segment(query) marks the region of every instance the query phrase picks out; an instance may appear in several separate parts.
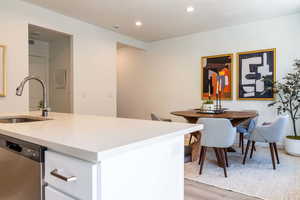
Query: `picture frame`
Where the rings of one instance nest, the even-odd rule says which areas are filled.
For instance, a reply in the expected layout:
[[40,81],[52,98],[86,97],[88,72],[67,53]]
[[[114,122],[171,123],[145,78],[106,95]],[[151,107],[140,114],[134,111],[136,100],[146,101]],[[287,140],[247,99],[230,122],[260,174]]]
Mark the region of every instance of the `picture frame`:
[[4,97],[8,94],[5,93],[7,93],[6,88],[7,87],[6,84],[6,46],[2,45],[0,45],[0,97]]
[[221,99],[224,100],[232,100],[233,98],[233,69],[234,65],[233,64],[233,60],[234,58],[232,53],[228,54],[223,54],[211,56],[207,56],[201,57],[200,73],[201,79],[201,99],[204,100],[209,100],[207,99],[215,100],[216,98],[216,76],[221,75],[219,76],[223,78],[223,91],[221,94]]
[[267,77],[274,82],[276,81],[276,48],[266,49],[250,51],[242,52],[237,53],[236,57],[237,69],[237,100],[260,100],[265,101],[270,100],[274,100],[274,94],[272,90],[267,89],[273,83],[268,83],[263,81],[263,77]]

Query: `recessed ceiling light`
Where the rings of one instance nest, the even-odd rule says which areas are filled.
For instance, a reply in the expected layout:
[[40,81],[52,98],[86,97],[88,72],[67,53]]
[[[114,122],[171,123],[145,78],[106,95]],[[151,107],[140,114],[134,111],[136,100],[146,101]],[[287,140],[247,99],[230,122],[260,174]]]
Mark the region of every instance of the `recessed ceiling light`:
[[136,26],[142,26],[143,25],[141,21],[136,21],[135,25],[136,23]]
[[187,12],[189,13],[194,12],[195,8],[192,6],[188,6],[186,9]]

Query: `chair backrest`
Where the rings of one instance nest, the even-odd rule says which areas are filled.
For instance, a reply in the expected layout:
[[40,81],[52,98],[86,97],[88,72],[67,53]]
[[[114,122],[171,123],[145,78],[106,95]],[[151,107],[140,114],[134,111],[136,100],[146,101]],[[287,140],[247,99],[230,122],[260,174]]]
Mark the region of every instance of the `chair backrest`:
[[161,121],[161,119],[153,113],[151,113],[151,119],[154,121]]
[[259,117],[256,117],[252,119],[249,119],[243,122],[237,126],[237,131],[240,133],[244,134],[248,133],[252,133],[256,127],[257,126],[258,118]]
[[154,121],[161,121],[168,122],[172,122],[172,120],[171,119],[161,118],[156,115],[152,113],[151,114],[151,119]]
[[273,122],[269,125],[267,126],[270,128],[270,132],[271,136],[268,138],[269,142],[277,142],[281,141],[286,134],[286,133],[288,129],[289,120],[289,116],[287,115],[284,115],[280,116]]
[[258,123],[258,117],[254,117],[256,118],[250,119],[248,126],[248,133],[252,133],[255,129]]
[[257,116],[242,123],[243,125],[247,127],[247,132],[251,133],[256,127],[258,123],[258,117],[259,113],[255,110],[252,110],[246,109],[241,111],[251,112],[255,112],[257,115]]
[[236,128],[233,127],[231,123],[228,119],[216,118],[200,118],[197,123],[203,124],[204,126],[204,130],[202,131],[201,140],[201,145],[209,147],[226,148],[232,146],[234,143],[236,135]]

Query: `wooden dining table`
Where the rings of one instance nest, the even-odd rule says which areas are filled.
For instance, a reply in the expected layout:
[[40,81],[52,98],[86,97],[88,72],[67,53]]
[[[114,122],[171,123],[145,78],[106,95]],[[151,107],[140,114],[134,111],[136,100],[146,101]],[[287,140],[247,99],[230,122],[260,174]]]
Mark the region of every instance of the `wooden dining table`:
[[[188,123],[197,123],[198,119],[201,118],[225,118],[230,120],[233,126],[236,126],[250,119],[254,118],[258,116],[258,112],[254,110],[233,111],[229,110],[225,111],[224,113],[216,114],[212,114],[200,113],[198,109],[191,109],[193,110],[177,111],[171,112],[172,115],[178,116],[182,117],[186,119]],[[193,132],[195,133],[191,133],[194,138],[195,136],[196,140],[197,141],[192,144],[192,161],[196,161],[199,157],[200,151],[200,146],[201,132]]]

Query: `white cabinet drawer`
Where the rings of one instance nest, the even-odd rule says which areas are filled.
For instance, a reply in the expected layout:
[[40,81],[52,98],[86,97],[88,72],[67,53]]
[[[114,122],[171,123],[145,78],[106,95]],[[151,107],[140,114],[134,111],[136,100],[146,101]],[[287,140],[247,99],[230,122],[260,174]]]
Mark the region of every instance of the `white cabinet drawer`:
[[50,151],[45,151],[45,180],[49,185],[75,197],[81,200],[96,200],[97,196],[97,181],[98,177],[97,170],[97,165],[71,157]]
[[45,189],[45,200],[76,200],[68,196],[63,194],[64,193],[59,192],[52,188],[48,186]]

